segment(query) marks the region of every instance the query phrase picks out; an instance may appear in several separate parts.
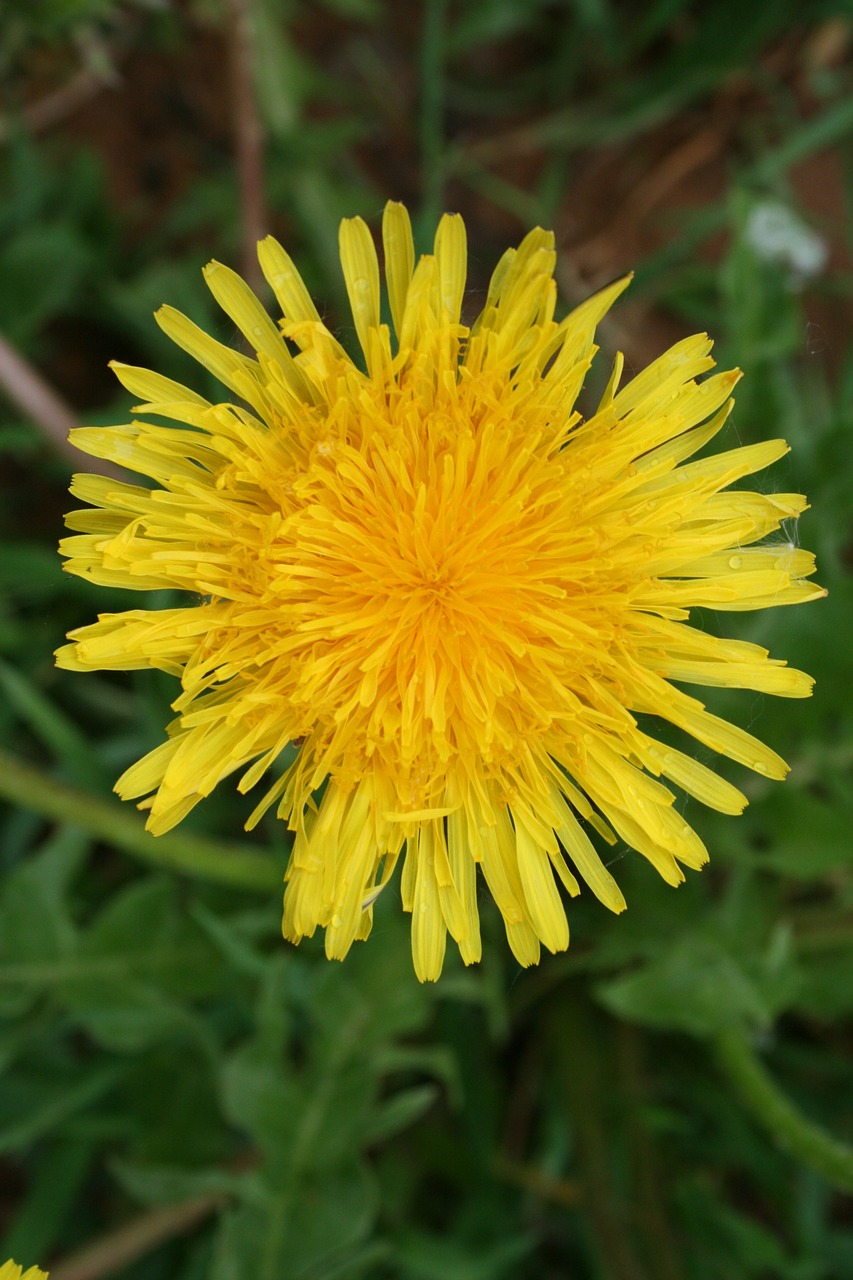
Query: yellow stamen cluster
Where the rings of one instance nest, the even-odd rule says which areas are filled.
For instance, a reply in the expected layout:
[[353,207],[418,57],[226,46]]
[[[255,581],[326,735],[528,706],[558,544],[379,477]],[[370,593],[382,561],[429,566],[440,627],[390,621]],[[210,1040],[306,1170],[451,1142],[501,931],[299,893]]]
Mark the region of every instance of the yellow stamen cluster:
[[258,247],[261,265],[283,314],[278,328],[239,276],[215,262],[204,273],[215,298],[258,354],[252,360],[222,345],[168,307],[157,313],[162,328],[231,390],[234,400],[216,405],[156,373],[116,364],[123,385],[145,402],[135,412],[178,421],[179,427],[148,422],[76,431],[78,447],[154,479],[154,489],[89,475],[75,476],[71,492],[92,506],[69,516],[66,569],[98,583],[137,589],[178,588],[196,597],[185,608],[106,615],[72,634],[57,660],[69,669],[158,667],[182,681],[169,738],[119,779],[119,794],[142,800],[153,833],[167,831],[228,774],[241,770],[240,791],[255,786],[292,742],[299,748],[251,815],[250,826],[273,804],[295,832],[284,909],[284,933],[295,942],[323,926],[328,956],[341,958],[370,929],[373,903],[403,853],[402,900],[413,916],[413,954],[419,978],[438,977],[449,930],[467,964],[480,958],[477,866],[502,913],[513,952],[524,966],[568,945],[568,923],[557,880],[574,896],[581,880],[614,912],[626,905],[588,833],[639,849],[672,885],[708,857],[700,839],[679,814],[665,779],[723,813],[741,812],[744,795],[705,766],[648,735],[636,714],[660,716],[712,748],[770,777],[784,777],[785,762],[752,736],[711,714],[679,685],[736,686],[798,698],[810,694],[811,680],[753,644],[709,636],[687,624],[691,607],[739,610],[798,603],[820,596],[809,553],[765,538],[805,508],[801,496],[729,490],[731,484],[779,459],[788,446],[777,440],[688,461],[721,430],[738,373],[699,378],[714,366],[706,336],[688,337],[619,390],[620,357],[597,412],[584,420],[574,406],[594,354],[594,328],[628,282],[619,280],[557,323],[553,235],[537,229],[497,264],[483,310],[470,328],[460,320],[466,273],[465,228],[458,215],[441,219],[432,253],[416,262],[406,209],[389,203],[383,225],[386,282],[396,343],[380,316],[380,270],[371,234],[359,218],[341,224],[341,260],[365,368],[357,367],[325,326],[287,253],[271,238]]

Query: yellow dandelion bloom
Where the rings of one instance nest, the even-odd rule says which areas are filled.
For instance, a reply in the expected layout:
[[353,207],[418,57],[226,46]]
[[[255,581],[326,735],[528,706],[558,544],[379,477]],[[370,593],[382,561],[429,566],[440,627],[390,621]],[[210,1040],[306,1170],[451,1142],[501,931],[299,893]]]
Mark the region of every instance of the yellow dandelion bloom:
[[237,274],[214,262],[204,272],[213,296],[257,353],[255,360],[221,344],[168,306],[156,316],[163,330],[226,385],[234,399],[216,404],[152,371],[115,364],[119,380],[142,401],[133,424],[75,431],[79,448],[153,479],[154,489],[88,474],[74,477],[71,492],[91,506],[68,516],[67,570],[99,584],[142,590],[169,588],[189,593],[186,607],[103,615],[58,652],[59,665],[72,670],[160,668],[182,682],[167,740],[118,780],[120,796],[141,799],[154,835],[169,830],[231,772],[245,792],[271,770],[275,779],[249,820],[250,827],[273,805],[295,833],[284,902],[284,934],[294,942],[322,927],[328,956],[341,959],[371,928],[373,903],[402,855],[402,907],[412,913],[413,964],[421,980],[439,976],[449,930],[467,964],[480,959],[477,867],[504,917],[510,948],[523,966],[568,945],[569,929],[558,881],[573,896],[585,885],[615,913],[626,905],[589,834],[634,846],[673,886],[706,861],[706,848],[676,808],[669,782],[713,808],[735,815],[747,801],[738,789],[684,752],[657,741],[639,713],[664,719],[714,750],[774,779],[786,775],[784,760],[750,734],[710,713],[683,685],[733,686],[791,697],[808,696],[812,680],[754,644],[709,635],[689,624],[691,607],[738,611],[798,603],[818,597],[811,554],[770,535],[807,505],[801,496],[729,488],[785,454],[779,439],[690,460],[724,426],[738,371],[701,378],[713,365],[706,335],[684,339],[620,389],[621,356],[596,413],[584,418],[574,406],[595,352],[594,328],[629,281],[620,279],[557,322],[553,234],[537,228],[499,260],[481,314],[470,327],[461,320],[467,253],[462,218],[442,217],[432,252],[416,262],[407,211],[390,203],[382,225],[388,304],[396,340],[381,318],[380,269],[371,233],[358,217],[340,226],[341,261],[364,365],[354,362],[323,322],[289,255],[271,238],[259,245],[260,264],[284,316],[277,325]]
[[22,1267],[10,1260],[0,1266],[0,1280],[48,1280],[48,1274],[35,1266],[31,1267],[24,1271]]

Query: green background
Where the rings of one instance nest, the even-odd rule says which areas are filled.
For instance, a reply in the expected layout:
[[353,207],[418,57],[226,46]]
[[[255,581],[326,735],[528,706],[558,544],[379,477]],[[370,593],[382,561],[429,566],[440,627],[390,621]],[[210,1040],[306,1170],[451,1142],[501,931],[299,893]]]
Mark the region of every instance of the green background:
[[[850,697],[853,396],[850,230],[853,195],[853,9],[846,3],[619,0],[325,0],[324,4],[261,0],[11,0],[0,25],[0,332],[20,361],[0,360],[0,1067],[0,1258],[51,1267],[52,1280],[348,1280],[747,1280],[841,1280],[853,1272],[853,961],[853,709]],[[55,549],[74,459],[62,441],[66,417],[93,424],[125,420],[129,403],[105,367],[110,358],[148,365],[216,396],[215,386],[158,332],[150,312],[169,301],[228,343],[237,338],[204,289],[199,268],[213,255],[251,274],[255,233],[273,231],[297,260],[329,324],[354,348],[337,257],[338,219],[359,212],[376,228],[386,198],[408,203],[422,251],[445,207],[466,216],[473,312],[499,255],[536,223],[556,229],[562,309],[632,267],[636,283],[602,327],[598,386],[617,346],[634,372],[687,332],[709,330],[721,364],[745,369],[723,447],[784,435],[793,451],[759,486],[808,493],[813,508],[783,536],[816,551],[827,601],[721,620],[727,631],[762,643],[818,679],[814,699],[798,703],[745,693],[708,698],[709,706],[766,739],[793,764],[785,785],[727,771],[751,800],[741,820],[682,806],[711,850],[711,866],[673,892],[640,857],[618,846],[616,871],[630,909],[614,919],[588,893],[570,905],[571,951],[522,972],[509,954],[497,912],[483,893],[484,963],[466,971],[454,954],[434,988],[415,982],[397,888],[380,898],[374,934],[341,965],[326,962],[318,940],[294,950],[280,939],[280,881],[289,837],[271,818],[249,839],[241,830],[254,802],[223,785],[174,835],[153,841],[109,793],[119,772],[160,740],[176,686],[159,673],[68,675],[51,662],[66,631],[105,611],[165,603],[164,594],[129,597],[62,576]],[[62,400],[37,409],[28,397],[35,372]],[[781,248],[766,237],[766,217],[788,219]]]

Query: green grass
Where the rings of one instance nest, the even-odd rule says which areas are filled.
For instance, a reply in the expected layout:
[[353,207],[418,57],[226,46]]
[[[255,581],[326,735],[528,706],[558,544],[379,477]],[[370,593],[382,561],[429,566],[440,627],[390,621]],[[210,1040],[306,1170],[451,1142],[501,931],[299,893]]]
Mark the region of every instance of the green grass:
[[[78,676],[55,670],[51,654],[68,629],[127,602],[61,574],[55,552],[70,463],[0,391],[0,743],[0,868],[0,1258],[51,1265],[100,1243],[79,1276],[148,1280],[720,1280],[834,1280],[852,1274],[853,1018],[853,704],[850,697],[853,363],[850,352],[851,16],[845,4],[582,0],[428,0],[413,8],[379,0],[332,0],[300,6],[253,0],[254,71],[266,138],[264,193],[270,219],[345,343],[353,338],[337,263],[337,221],[349,213],[375,219],[389,196],[409,202],[423,248],[443,207],[465,213],[475,295],[502,251],[536,221],[558,228],[563,308],[634,264],[633,300],[602,333],[604,363],[618,340],[632,370],[691,329],[716,335],[720,362],[745,369],[728,444],[784,435],[793,447],[767,485],[807,492],[813,507],[790,534],[818,552],[826,603],[739,617],[737,630],[817,677],[814,699],[795,703],[742,693],[712,704],[774,745],[794,766],[785,786],[737,776],[751,803],[741,820],[688,809],[713,857],[674,894],[638,856],[616,849],[629,911],[614,919],[586,895],[571,905],[572,949],[523,973],[508,955],[498,914],[483,901],[485,961],[474,971],[451,959],[436,988],[415,982],[397,890],[380,898],[374,935],[341,965],[327,963],[316,940],[296,950],[281,941],[279,879],[288,837],[272,819],[249,838],[241,830],[254,802],[222,787],[161,845],[141,835],[136,813],[109,797],[114,777],[160,740],[174,684],[156,673]],[[148,364],[214,395],[216,387],[161,337],[149,313],[166,300],[234,342],[203,288],[199,269],[213,255],[238,265],[242,238],[229,103],[227,6],[53,1],[9,22],[0,53],[6,91],[0,161],[0,330],[93,424],[124,420],[128,406],[104,369],[110,357]],[[749,239],[750,218],[767,201],[785,205],[830,246],[829,265],[813,279],[798,281],[784,262],[763,260]],[[111,79],[94,99],[35,129],[21,113],[80,69]],[[692,160],[696,137],[709,139],[706,160]],[[202,1196],[197,1217],[179,1206]]]

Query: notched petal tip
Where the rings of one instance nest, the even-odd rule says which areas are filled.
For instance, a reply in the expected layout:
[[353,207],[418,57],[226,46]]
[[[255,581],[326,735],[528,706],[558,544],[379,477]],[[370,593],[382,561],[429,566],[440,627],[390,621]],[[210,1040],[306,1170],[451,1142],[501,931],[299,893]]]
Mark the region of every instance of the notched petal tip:
[[378,330],[380,323],[380,288],[378,258],[372,236],[367,225],[361,217],[342,219],[339,231],[339,244],[341,264],[356,331],[366,359],[370,362],[373,350],[370,334],[372,330]]

